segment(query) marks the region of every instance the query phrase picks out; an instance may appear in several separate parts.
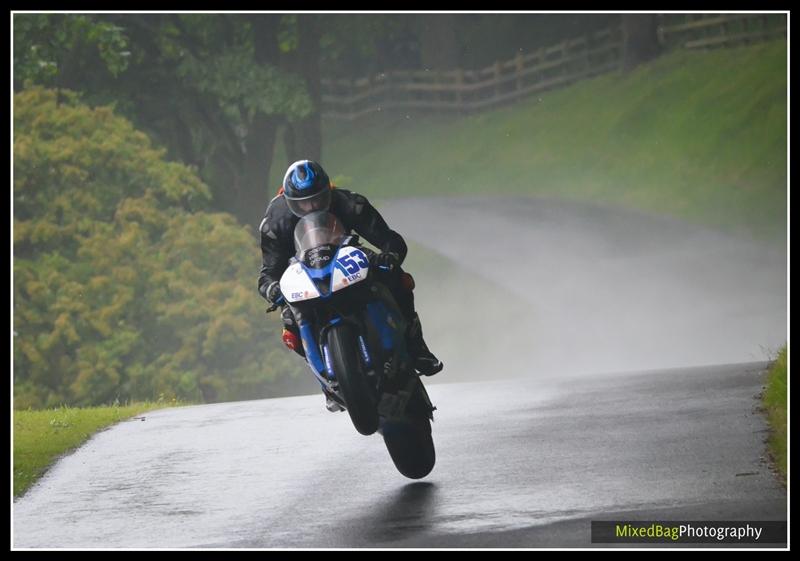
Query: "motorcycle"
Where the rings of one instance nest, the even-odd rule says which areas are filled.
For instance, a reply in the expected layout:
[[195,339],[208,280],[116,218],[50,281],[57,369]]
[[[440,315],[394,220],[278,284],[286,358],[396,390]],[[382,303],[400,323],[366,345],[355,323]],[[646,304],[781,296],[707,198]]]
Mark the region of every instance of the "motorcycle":
[[[386,284],[387,276],[396,273],[374,266],[373,259],[376,253],[360,243],[358,235],[348,235],[341,221],[328,211],[318,211],[304,215],[294,229],[295,255],[280,280],[281,291],[297,322],[307,363],[326,394],[347,411],[356,430],[363,435],[380,434],[398,471],[408,478],[419,479],[430,473],[435,463],[435,450],[431,432],[434,407],[414,367],[406,346],[406,321]],[[267,312],[278,309],[274,304]]]

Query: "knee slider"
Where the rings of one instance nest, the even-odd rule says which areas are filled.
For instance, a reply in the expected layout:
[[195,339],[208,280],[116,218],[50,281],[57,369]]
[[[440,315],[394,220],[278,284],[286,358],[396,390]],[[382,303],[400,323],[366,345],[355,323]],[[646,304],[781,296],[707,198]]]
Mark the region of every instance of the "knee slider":
[[402,288],[408,292],[415,290],[415,282],[411,274],[407,273],[408,272],[403,272],[400,279]]
[[286,305],[281,312],[281,316],[284,327],[296,331],[297,329],[296,322],[293,314],[291,309]]

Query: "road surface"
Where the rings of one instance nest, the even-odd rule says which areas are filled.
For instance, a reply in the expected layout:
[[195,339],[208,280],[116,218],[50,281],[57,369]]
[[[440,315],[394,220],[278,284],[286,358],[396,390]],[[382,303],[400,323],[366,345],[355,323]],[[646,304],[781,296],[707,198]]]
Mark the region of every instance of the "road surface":
[[766,426],[757,409],[763,363],[572,378],[535,385],[512,381],[430,385],[430,394],[438,409],[434,429],[438,460],[432,474],[416,483],[396,472],[379,435],[364,437],[354,431],[346,414],[326,412],[321,395],[190,407],[152,412],[99,434],[77,452],[65,458],[14,507],[14,547],[180,547],[501,547],[590,546],[590,520],[608,519],[786,520],[786,494],[763,459]]

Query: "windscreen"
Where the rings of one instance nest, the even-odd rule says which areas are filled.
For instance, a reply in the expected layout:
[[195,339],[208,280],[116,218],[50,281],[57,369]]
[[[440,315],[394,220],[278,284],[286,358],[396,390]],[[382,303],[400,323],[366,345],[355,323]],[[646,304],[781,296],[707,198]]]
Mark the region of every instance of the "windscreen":
[[296,254],[299,259],[305,251],[324,245],[331,245],[338,246],[346,234],[343,224],[332,214],[326,211],[317,211],[308,214],[301,218],[294,229],[294,239]]

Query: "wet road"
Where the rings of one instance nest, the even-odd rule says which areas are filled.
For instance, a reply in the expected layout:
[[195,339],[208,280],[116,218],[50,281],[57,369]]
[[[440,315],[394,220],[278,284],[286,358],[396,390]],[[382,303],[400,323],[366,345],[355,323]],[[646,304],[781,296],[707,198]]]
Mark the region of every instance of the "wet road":
[[430,394],[439,409],[434,429],[438,460],[433,472],[421,482],[411,482],[396,472],[379,436],[363,437],[353,430],[346,415],[325,412],[321,395],[202,406],[158,411],[106,430],[58,465],[14,507],[14,547],[388,547],[589,545],[589,521],[624,513],[626,518],[648,520],[660,518],[786,520],[786,494],[762,459],[766,426],[756,407],[763,363],[575,378],[526,385],[516,381],[431,385]]

